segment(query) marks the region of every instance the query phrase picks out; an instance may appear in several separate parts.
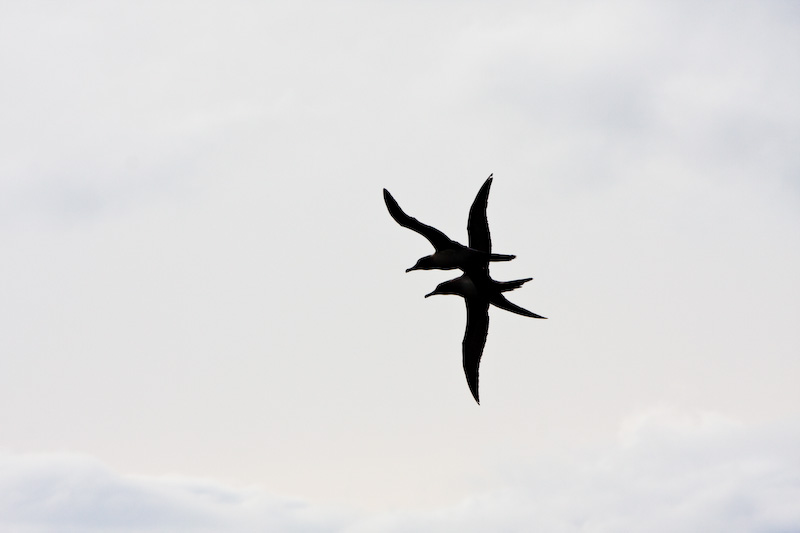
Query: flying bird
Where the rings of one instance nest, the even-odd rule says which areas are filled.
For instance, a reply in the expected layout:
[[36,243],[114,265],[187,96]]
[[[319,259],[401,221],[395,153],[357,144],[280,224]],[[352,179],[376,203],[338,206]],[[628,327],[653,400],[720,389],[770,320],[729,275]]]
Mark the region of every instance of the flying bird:
[[[477,249],[472,244],[472,216],[467,226],[470,233],[470,246],[465,246],[451,239],[441,231],[423,223],[403,211],[388,190],[384,189],[383,194],[386,205],[391,216],[398,224],[414,231],[425,237],[435,249],[435,253],[419,259],[414,266],[410,267],[405,271],[439,269],[448,270],[452,269],[479,268],[491,261],[508,261],[514,259],[515,255],[493,254],[486,249]],[[488,192],[488,186],[492,179],[491,174],[476,198],[476,202],[484,194],[484,205]],[[476,229],[476,234],[481,233],[483,229]],[[485,231],[488,239],[488,224]]]
[[[469,388],[475,400],[479,405],[479,368],[488,333],[490,304],[517,314],[529,317],[544,319],[544,317],[511,303],[502,293],[519,288],[533,278],[502,282],[490,278],[488,261],[471,263],[460,277],[440,283],[434,291],[425,295],[426,298],[433,295],[442,294],[458,295],[464,297],[467,313],[467,320],[462,347],[462,362]],[[488,203],[488,195],[492,180],[491,174],[479,191],[471,207],[468,220],[469,247],[487,253],[491,253],[491,240],[486,211]]]
[[462,346],[462,362],[469,388],[475,400],[479,404],[479,392],[478,387],[480,362],[488,334],[490,304],[524,316],[542,319],[546,318],[518,306],[508,301],[501,293],[518,288],[533,278],[504,282],[498,282],[490,278],[485,270],[482,274],[472,275],[465,274],[457,278],[439,284],[434,291],[425,295],[425,297],[440,294],[450,294],[462,296],[466,302],[467,320]]

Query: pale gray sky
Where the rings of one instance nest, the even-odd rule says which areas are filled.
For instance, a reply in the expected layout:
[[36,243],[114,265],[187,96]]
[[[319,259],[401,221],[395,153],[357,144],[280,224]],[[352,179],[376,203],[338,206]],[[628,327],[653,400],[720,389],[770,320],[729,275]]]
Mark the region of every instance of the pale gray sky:
[[[0,499],[0,527],[34,525],[45,531],[115,530],[135,511],[141,532],[174,525],[224,531],[261,529],[366,531],[457,530],[500,522],[509,530],[589,531],[664,530],[774,531],[800,528],[800,515],[786,503],[799,493],[800,323],[800,11],[792,2],[270,2],[79,2],[7,2],[0,6],[0,231],[2,291],[0,295],[0,485],[21,496]],[[467,211],[481,183],[494,172],[488,214],[495,250],[518,258],[491,268],[496,279],[535,278],[510,299],[550,319],[540,322],[494,310],[481,369],[481,407],[473,403],[460,366],[465,307],[458,297],[422,298],[453,272],[403,272],[431,248],[423,238],[393,223],[380,194],[387,187],[408,213],[465,242]],[[80,512],[36,510],[60,497],[80,499]]]

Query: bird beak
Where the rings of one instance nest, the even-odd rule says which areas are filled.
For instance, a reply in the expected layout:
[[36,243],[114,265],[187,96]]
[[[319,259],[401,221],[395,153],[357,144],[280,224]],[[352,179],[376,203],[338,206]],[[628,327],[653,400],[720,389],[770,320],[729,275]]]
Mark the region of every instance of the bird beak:
[[435,291],[430,293],[429,293],[424,296],[426,298],[428,297],[436,294]]
[[415,267],[411,267],[407,269],[406,270],[405,272],[407,273],[411,271],[415,270]]

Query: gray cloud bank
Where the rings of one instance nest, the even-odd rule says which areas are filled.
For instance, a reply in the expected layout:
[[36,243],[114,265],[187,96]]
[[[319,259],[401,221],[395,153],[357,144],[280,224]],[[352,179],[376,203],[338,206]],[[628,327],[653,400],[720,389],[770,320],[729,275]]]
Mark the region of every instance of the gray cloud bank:
[[558,532],[679,531],[781,533],[800,531],[800,434],[795,427],[753,428],[711,413],[679,414],[669,411],[654,411],[625,421],[617,445],[513,474],[504,489],[475,495],[454,506],[427,511],[415,510],[367,514],[276,497],[256,488],[233,488],[195,479],[131,477],[117,474],[93,458],[66,454],[0,454],[0,530],[48,533],[185,531],[189,532],[310,531],[335,531],[354,533],[377,531],[539,531]]

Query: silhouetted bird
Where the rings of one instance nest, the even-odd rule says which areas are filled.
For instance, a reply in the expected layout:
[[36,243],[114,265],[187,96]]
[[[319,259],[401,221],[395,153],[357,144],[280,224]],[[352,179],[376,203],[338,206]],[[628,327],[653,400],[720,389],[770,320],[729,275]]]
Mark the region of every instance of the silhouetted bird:
[[[465,246],[451,239],[439,230],[423,223],[405,213],[388,191],[383,189],[384,199],[390,214],[398,224],[414,231],[425,237],[433,246],[436,250],[434,254],[419,259],[415,265],[407,269],[406,272],[414,270],[445,269],[444,270],[459,268],[463,269],[474,268],[480,268],[489,261],[508,261],[514,259],[515,255],[491,254],[488,249],[478,248],[472,245],[473,223],[471,215],[468,224],[468,230],[470,234],[470,247]],[[488,187],[492,179],[491,174],[476,197],[476,204],[483,193],[483,202],[485,206]],[[485,232],[488,237],[488,224]],[[483,232],[481,227],[476,233]],[[480,220],[474,224],[480,224]]]
[[490,304],[527,317],[544,319],[545,317],[533,313],[510,302],[501,293],[514,290],[533,278],[504,282],[498,282],[489,278],[487,270],[471,275],[466,274],[438,285],[435,290],[424,297],[440,294],[452,294],[462,296],[465,301],[467,312],[467,319],[462,348],[463,354],[462,358],[463,366],[468,384],[474,398],[479,404],[479,395],[478,386],[480,362],[488,334],[489,316],[488,310]]
[[[465,301],[467,312],[467,320],[462,347],[462,360],[467,382],[475,400],[479,404],[479,365],[487,338],[489,321],[488,309],[491,304],[514,313],[533,318],[545,318],[509,302],[502,293],[513,290],[520,287],[533,278],[503,282],[494,281],[489,274],[488,261],[472,263],[464,269],[465,273],[460,277],[439,284],[435,290],[424,297],[439,294],[452,294],[462,296]],[[491,240],[486,212],[492,177],[491,175],[480,189],[471,207],[468,221],[469,247],[487,253],[491,253]]]

